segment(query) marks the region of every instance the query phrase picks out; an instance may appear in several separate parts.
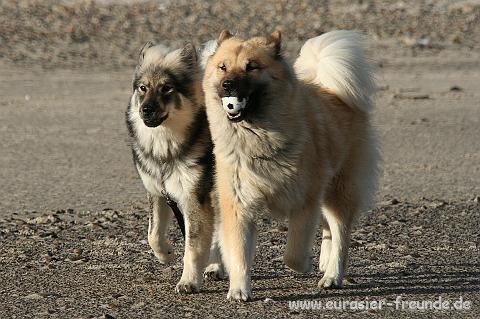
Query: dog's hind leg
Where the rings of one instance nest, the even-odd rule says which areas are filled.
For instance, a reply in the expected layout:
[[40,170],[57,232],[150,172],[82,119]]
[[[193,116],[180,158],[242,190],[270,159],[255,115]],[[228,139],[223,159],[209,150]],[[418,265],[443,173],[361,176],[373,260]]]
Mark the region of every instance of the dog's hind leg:
[[173,259],[173,248],[166,238],[166,234],[171,221],[172,213],[164,198],[149,194],[148,196],[151,206],[151,217],[149,218],[148,237],[148,242],[154,253],[161,263],[165,264],[169,262]]
[[210,248],[212,239],[213,227],[213,214],[211,210],[207,208],[203,209],[188,209],[188,214],[185,214],[186,226],[184,265],[183,269],[182,276],[176,287],[176,292],[185,294],[198,292],[201,286],[203,279],[203,272],[208,261]]
[[[328,225],[329,231],[324,229],[324,235],[328,236],[329,232],[331,237],[330,252],[324,271],[324,275],[317,285],[322,288],[330,288],[341,287],[344,275],[347,259],[350,240],[350,235],[353,224],[357,216],[363,207],[363,203],[365,195],[358,186],[359,184],[358,179],[362,178],[355,166],[351,165],[352,169],[343,171],[334,178],[326,192],[323,204],[323,215],[324,219]],[[324,254],[323,249],[323,245],[321,254]],[[327,258],[325,255],[324,259],[326,262]]]
[[317,285],[322,288],[338,288],[342,286],[348,250],[349,246],[350,234],[352,223],[352,219],[342,206],[326,205],[323,210],[324,216],[329,226],[331,237],[331,241],[330,254],[328,258],[328,262],[322,278]]
[[[380,159],[374,136],[368,134],[365,138],[358,141],[355,149],[339,173],[332,181],[325,195],[324,205],[323,209],[324,217],[329,227],[331,237],[330,252],[324,271],[323,277],[319,282],[319,287],[325,288],[336,287],[341,287],[347,262],[349,243],[350,245],[350,235],[353,224],[360,214],[369,208],[374,199],[378,175],[378,163]],[[327,260],[327,257],[323,257],[323,241],[322,243],[321,260]],[[329,234],[324,229],[324,236]],[[321,264],[322,269],[324,264]]]
[[330,228],[326,219],[324,215],[322,213],[322,236],[321,249],[319,261],[319,270],[324,273],[326,271],[329,261],[331,250],[331,238],[332,240]]
[[312,271],[311,250],[315,237],[318,226],[320,211],[318,204],[315,203],[304,209],[295,212],[290,216],[288,230],[288,236],[286,250],[284,256],[284,262],[292,270],[302,273]]

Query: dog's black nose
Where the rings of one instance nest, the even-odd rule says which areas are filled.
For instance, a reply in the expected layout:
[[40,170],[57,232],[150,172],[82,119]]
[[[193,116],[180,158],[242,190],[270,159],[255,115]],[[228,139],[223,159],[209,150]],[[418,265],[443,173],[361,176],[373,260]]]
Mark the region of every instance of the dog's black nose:
[[232,80],[225,80],[222,84],[223,89],[228,92],[232,91],[234,88],[234,81]]
[[146,104],[142,106],[142,112],[144,116],[144,117],[148,117],[154,114],[155,110],[154,106],[151,104]]

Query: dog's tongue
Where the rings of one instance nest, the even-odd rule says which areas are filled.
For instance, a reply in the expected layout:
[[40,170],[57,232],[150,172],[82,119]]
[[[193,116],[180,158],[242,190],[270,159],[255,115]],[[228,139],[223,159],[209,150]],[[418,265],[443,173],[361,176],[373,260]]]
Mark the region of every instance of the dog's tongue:
[[232,97],[223,97],[222,99],[222,103],[223,107],[227,113],[232,114],[237,114],[244,109],[247,103],[247,99],[245,98],[240,99],[237,97],[230,96]]

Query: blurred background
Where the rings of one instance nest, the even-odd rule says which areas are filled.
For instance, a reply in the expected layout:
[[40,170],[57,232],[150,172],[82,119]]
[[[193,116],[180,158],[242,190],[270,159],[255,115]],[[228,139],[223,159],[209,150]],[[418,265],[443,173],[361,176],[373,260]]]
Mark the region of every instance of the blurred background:
[[379,88],[375,121],[383,141],[385,167],[378,200],[432,198],[469,200],[480,193],[479,98],[480,1],[473,0],[461,1],[433,0],[413,1],[342,0],[298,1],[270,0],[258,2],[230,1],[52,1],[21,1],[3,0],[0,4],[0,168],[0,215],[9,212],[69,208],[84,210],[110,208],[120,209],[144,202],[144,192],[131,162],[123,116],[130,95],[131,79],[139,48],[149,39],[175,48],[185,40],[192,40],[199,48],[203,42],[217,37],[220,31],[226,28],[244,37],[268,33],[279,27],[283,32],[285,56],[294,59],[301,45],[306,39],[334,29],[355,29],[363,31],[369,38],[369,52],[376,66]]

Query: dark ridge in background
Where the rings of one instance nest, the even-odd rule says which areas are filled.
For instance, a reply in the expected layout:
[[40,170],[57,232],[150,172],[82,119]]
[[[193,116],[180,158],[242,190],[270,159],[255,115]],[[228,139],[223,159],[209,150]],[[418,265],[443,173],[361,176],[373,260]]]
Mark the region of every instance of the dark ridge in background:
[[[108,67],[129,66],[134,65],[138,48],[145,42],[152,39],[173,46],[178,45],[178,39],[191,39],[198,45],[203,42],[215,38],[225,26],[243,36],[255,35],[273,31],[277,27],[282,29],[288,42],[302,42],[309,38],[333,29],[356,29],[364,31],[377,42],[390,41],[404,49],[428,48],[438,50],[448,46],[477,49],[480,38],[480,4],[468,1],[455,2],[449,1],[390,1],[372,0],[368,1],[330,0],[297,2],[282,0],[274,0],[245,2],[234,0],[217,2],[205,0],[201,1],[113,1],[23,1],[7,0],[0,3],[0,59],[23,65],[39,65],[43,67],[65,67],[74,68],[88,65]],[[292,54],[299,47],[294,45],[285,53]],[[413,50],[407,50],[402,54],[408,54]]]

